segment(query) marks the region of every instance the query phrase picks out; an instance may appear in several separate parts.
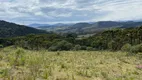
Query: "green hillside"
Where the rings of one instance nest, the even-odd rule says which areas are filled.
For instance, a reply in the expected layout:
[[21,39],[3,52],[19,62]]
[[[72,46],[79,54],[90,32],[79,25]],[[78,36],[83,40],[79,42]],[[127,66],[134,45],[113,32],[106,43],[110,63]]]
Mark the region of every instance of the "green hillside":
[[46,33],[46,31],[34,29],[35,28],[28,27],[23,25],[19,25],[17,24],[11,23],[4,21],[0,21],[0,38],[13,37],[20,36],[24,36],[28,34],[37,34]]

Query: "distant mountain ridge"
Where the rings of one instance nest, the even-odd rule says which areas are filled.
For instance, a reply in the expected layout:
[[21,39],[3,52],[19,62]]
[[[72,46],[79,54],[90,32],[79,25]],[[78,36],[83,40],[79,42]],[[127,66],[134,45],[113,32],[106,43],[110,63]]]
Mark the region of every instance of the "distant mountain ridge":
[[33,23],[35,24],[31,24],[27,26],[34,27],[36,27],[34,28],[41,26],[49,26],[49,24],[41,24]]
[[24,36],[28,34],[35,34],[48,33],[46,31],[40,30],[26,26],[22,25],[20,25],[13,23],[8,22],[1,20],[0,21],[0,38],[14,37],[19,36]]
[[46,30],[48,31],[51,31],[59,33],[70,33],[68,32],[72,33],[83,34],[90,33],[94,33],[108,29],[117,28],[124,28],[137,27],[142,26],[142,22],[127,21],[125,22],[109,21],[101,21],[97,22],[93,22],[89,23],[89,22],[78,23],[70,25],[64,24],[60,25],[60,26],[57,24],[53,26],[46,26],[42,27],[44,26],[40,26],[37,28]]

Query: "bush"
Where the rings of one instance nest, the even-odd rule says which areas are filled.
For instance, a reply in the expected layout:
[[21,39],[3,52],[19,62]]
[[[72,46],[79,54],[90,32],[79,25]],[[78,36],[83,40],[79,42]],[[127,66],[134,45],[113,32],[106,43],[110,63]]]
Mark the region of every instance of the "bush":
[[81,46],[81,50],[86,50],[87,48],[87,46]]
[[77,51],[80,50],[81,50],[81,46],[79,45],[74,45],[76,46],[72,49]]
[[3,45],[0,44],[0,48],[3,48]]
[[56,51],[67,50],[71,50],[72,48],[72,44],[64,40],[59,42],[58,42],[54,44],[50,47],[49,48],[48,50],[51,51]]
[[94,49],[93,47],[87,47],[86,50],[91,51],[95,50]]
[[58,50],[57,46],[52,46],[47,49],[50,51],[58,51]]
[[132,46],[130,50],[131,53],[135,53],[142,52],[142,44],[140,44],[138,45]]
[[130,51],[131,47],[132,47],[131,44],[127,43],[128,44],[123,45],[121,49],[123,51]]

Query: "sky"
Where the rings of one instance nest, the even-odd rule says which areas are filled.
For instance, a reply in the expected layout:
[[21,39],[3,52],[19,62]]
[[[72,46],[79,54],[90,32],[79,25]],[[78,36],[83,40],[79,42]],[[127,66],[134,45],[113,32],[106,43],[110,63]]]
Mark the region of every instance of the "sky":
[[126,21],[131,20],[135,21],[142,20],[142,0],[0,0],[0,20],[5,20],[11,22],[22,24],[28,24],[39,23],[43,24],[48,23],[48,24],[55,23],[68,23],[83,22],[87,22],[106,21]]

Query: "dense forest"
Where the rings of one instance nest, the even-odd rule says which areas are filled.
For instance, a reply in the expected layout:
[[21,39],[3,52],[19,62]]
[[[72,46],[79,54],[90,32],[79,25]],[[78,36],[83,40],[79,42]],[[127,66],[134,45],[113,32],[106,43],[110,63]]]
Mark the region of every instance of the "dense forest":
[[14,24],[16,23],[11,23],[1,20],[0,21],[0,38],[14,37],[19,36],[23,36],[29,34],[35,34],[48,33],[46,31],[40,30],[33,28],[22,25]]
[[136,52],[142,52],[142,27],[137,27],[135,28],[128,28],[124,29],[120,28],[113,29],[98,33],[93,36],[89,37],[85,37],[79,38],[78,39],[77,34],[70,33],[68,34],[54,34],[56,33],[48,34],[38,34],[40,35],[31,34],[26,36],[10,38],[5,38],[0,39],[1,48],[3,45],[3,47],[13,45],[20,47],[22,47],[26,49],[34,50],[47,49],[50,51],[54,51],[69,50],[110,50],[115,51],[120,50]]

